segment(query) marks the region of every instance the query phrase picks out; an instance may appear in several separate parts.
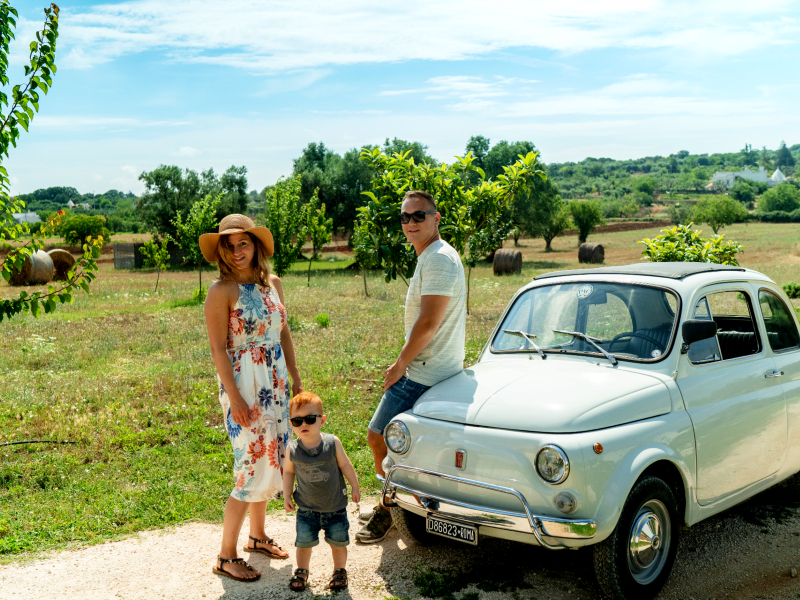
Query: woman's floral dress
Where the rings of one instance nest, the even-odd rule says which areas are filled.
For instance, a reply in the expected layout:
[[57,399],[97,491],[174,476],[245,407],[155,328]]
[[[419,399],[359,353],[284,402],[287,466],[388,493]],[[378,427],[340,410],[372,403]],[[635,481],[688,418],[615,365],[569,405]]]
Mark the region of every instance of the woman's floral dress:
[[233,473],[235,486],[230,496],[245,502],[259,502],[279,497],[282,491],[282,467],[289,438],[289,410],[290,390],[287,369],[280,342],[280,333],[287,320],[287,312],[274,288],[266,288],[252,284],[239,285],[239,300],[230,313],[227,347],[238,389],[250,409],[250,426],[246,428],[232,420],[229,397],[224,387],[219,381],[219,397],[234,455]]

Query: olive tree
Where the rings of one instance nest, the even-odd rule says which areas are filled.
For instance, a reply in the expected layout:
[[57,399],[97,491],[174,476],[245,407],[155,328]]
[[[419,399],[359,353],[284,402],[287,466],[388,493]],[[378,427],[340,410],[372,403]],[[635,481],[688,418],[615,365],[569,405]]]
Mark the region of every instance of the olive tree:
[[202,283],[202,268],[206,261],[202,253],[199,243],[199,239],[202,234],[214,232],[218,225],[216,214],[217,209],[221,201],[221,195],[214,198],[208,196],[195,202],[192,206],[184,221],[180,210],[172,220],[175,231],[175,241],[186,255],[188,262],[198,267],[199,283],[197,295],[198,301],[202,302],[205,297],[204,289]]
[[594,231],[597,226],[605,224],[605,220],[598,202],[591,199],[591,201],[573,201],[568,204],[569,210],[573,221],[579,233],[579,244],[586,242],[588,235]]
[[282,277],[297,260],[302,252],[302,248],[307,238],[303,206],[301,204],[301,175],[286,179],[281,178],[277,183],[266,191],[267,201],[266,224],[272,235],[274,243],[274,252],[272,263],[277,277]]
[[[8,172],[2,164],[4,158],[8,158],[10,146],[16,147],[21,128],[27,131],[34,116],[39,111],[40,91],[46,95],[52,85],[52,77],[56,72],[55,57],[59,10],[58,6],[51,4],[50,8],[44,8],[44,24],[29,45],[28,63],[24,67],[25,83],[12,86],[10,95],[0,91],[0,241],[15,241],[32,232],[27,223],[17,223],[12,214],[25,210],[25,202],[9,197],[10,181]],[[56,287],[48,286],[46,291],[39,291],[29,294],[24,290],[15,298],[0,300],[0,320],[28,311],[35,317],[40,316],[42,308],[48,313],[53,312],[59,303],[72,303],[72,293],[79,288],[88,293],[90,284],[95,278],[102,237],[86,239],[82,245],[83,253],[67,275],[67,279]],[[0,265],[0,274],[7,283],[15,272],[20,271],[33,254],[44,247],[44,239],[56,229],[64,215],[64,211],[59,211],[24,243],[14,248]],[[0,87],[9,86],[8,67],[9,44],[14,35],[18,13],[6,0],[0,0]]]
[[326,218],[326,204],[320,203],[316,189],[309,201],[303,208],[303,212],[306,238],[309,238],[312,245],[312,249],[309,258],[309,264],[307,280],[307,285],[310,286],[310,279],[311,267],[313,260],[317,258],[325,244],[332,240],[332,232],[333,220],[330,218]]
[[729,196],[712,196],[703,198],[694,206],[693,215],[695,221],[708,224],[716,235],[722,227],[747,218],[748,213],[744,206],[737,200]]

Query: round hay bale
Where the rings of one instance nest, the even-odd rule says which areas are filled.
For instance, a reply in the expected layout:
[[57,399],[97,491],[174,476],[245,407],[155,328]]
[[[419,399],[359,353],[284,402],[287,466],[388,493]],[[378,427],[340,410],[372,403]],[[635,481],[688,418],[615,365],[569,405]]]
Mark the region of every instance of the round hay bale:
[[602,245],[590,243],[584,243],[580,245],[578,254],[579,262],[581,263],[600,264],[604,262],[604,249]]
[[53,249],[47,253],[50,257],[54,266],[54,272],[53,279],[61,281],[66,280],[69,272],[75,263],[75,259],[72,254],[65,250],[61,249]]
[[495,253],[493,261],[493,271],[495,275],[515,273],[517,274],[521,273],[522,265],[522,256],[521,251],[509,249],[498,249]]
[[53,261],[46,252],[40,250],[31,256],[26,257],[25,263],[20,271],[13,273],[9,283],[15,286],[25,286],[42,284],[50,282],[53,278],[54,268]]

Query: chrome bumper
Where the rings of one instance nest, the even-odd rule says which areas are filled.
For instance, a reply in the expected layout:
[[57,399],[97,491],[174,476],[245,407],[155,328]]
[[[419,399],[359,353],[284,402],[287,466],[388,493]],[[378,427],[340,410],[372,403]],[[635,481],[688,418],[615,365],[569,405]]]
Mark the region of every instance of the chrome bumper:
[[[573,520],[533,515],[524,496],[518,490],[404,465],[394,465],[386,475],[381,496],[382,505],[389,507],[400,505],[411,509],[422,510],[440,517],[482,526],[529,534],[533,534],[540,545],[549,549],[560,549],[568,547],[546,542],[543,538],[592,539],[596,532],[596,523],[591,520]],[[452,481],[514,496],[519,502],[524,512],[513,512],[473,505],[449,498],[429,494],[392,481],[393,474],[400,470]]]

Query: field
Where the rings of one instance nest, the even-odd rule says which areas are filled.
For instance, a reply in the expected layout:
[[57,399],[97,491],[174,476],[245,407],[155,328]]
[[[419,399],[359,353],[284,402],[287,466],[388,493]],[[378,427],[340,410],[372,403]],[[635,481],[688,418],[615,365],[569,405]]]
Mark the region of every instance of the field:
[[[114,271],[112,262],[104,262],[90,295],[78,295],[74,303],[38,320],[22,317],[0,323],[0,443],[34,440],[71,441],[75,444],[29,444],[0,446],[0,562],[14,561],[49,549],[99,542],[136,531],[193,520],[220,521],[225,499],[231,490],[231,455],[217,400],[215,374],[208,350],[202,308],[189,300],[197,284],[197,272],[172,271],[162,275],[158,294],[154,293],[155,272]],[[394,360],[403,342],[402,313],[407,286],[401,281],[385,284],[377,271],[368,275],[369,298],[365,297],[362,275],[344,269],[350,262],[340,253],[314,263],[310,286],[306,282],[307,263],[299,263],[283,280],[304,387],[323,396],[329,420],[326,429],[340,437],[355,465],[365,491],[376,490],[365,426],[381,395],[383,369]],[[474,363],[497,318],[514,292],[539,272],[578,267],[576,236],[556,238],[553,253],[544,253],[542,240],[521,240],[525,263],[521,276],[494,277],[488,264],[472,271],[472,311],[467,320],[467,364]],[[747,247],[740,263],[763,272],[780,284],[800,280],[800,229],[792,224],[741,224],[722,231]],[[659,234],[657,229],[591,235],[590,241],[605,245],[606,265],[638,262],[642,250],[634,242]],[[0,287],[3,298],[18,294],[19,289]],[[323,328],[315,317],[327,313],[330,324]],[[215,274],[209,270],[203,277],[208,284]]]

